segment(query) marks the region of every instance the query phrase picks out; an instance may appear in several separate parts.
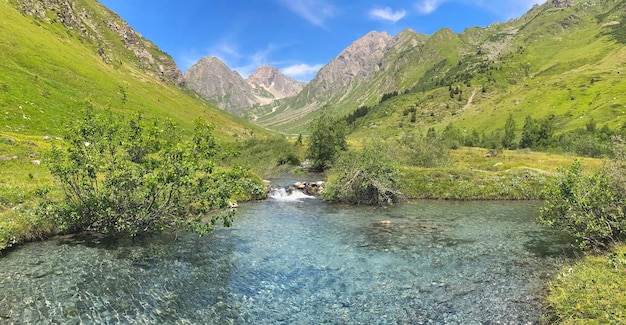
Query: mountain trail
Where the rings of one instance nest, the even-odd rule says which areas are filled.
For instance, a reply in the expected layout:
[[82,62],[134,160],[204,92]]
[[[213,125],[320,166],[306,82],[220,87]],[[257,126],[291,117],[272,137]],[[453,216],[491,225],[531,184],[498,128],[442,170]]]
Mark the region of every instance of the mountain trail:
[[470,97],[469,97],[467,102],[464,106],[462,110],[464,111],[470,108],[472,104],[472,102],[474,98],[477,93],[477,89],[475,88],[472,93]]

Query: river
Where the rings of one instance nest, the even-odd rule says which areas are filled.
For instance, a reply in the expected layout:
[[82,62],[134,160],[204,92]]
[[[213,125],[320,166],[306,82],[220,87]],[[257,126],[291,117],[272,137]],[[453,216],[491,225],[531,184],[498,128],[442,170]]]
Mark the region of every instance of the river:
[[516,324],[539,323],[541,315],[541,294],[548,280],[571,255],[564,237],[534,223],[539,208],[539,202],[480,202],[412,201],[387,208],[327,204],[317,199],[300,195],[275,197],[264,201],[241,204],[233,227],[218,229],[205,237],[189,234],[161,235],[131,240],[118,240],[85,234],[61,237],[43,242],[31,243],[0,256],[0,323],[77,324],[81,323],[184,324],[477,324],[493,323]]

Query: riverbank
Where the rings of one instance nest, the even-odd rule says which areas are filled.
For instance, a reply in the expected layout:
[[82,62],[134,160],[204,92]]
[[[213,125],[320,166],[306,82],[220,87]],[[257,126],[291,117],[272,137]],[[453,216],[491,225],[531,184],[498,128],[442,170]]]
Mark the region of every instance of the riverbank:
[[626,276],[626,244],[619,244],[608,252],[600,255],[589,253],[573,265],[565,266],[551,281],[548,287],[548,294],[546,298],[546,309],[544,317],[544,322],[552,324],[626,324]]

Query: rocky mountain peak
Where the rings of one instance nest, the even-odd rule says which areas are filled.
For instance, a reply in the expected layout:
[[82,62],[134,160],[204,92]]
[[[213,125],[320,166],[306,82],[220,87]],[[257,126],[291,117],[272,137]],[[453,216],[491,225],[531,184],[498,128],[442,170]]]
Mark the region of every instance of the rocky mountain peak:
[[245,109],[254,105],[255,101],[255,97],[249,86],[238,72],[232,70],[223,62],[218,57],[208,56],[202,58],[184,73],[184,79],[187,86],[191,89],[197,92],[203,97],[212,102],[221,108],[240,115]]
[[201,59],[184,73],[184,80],[188,87],[196,91],[203,97],[221,108],[237,114],[242,114],[256,105],[263,105],[270,104],[275,100],[297,95],[305,85],[305,83],[297,81],[282,74],[277,68],[269,66],[261,66],[245,80],[238,72],[232,70],[218,58],[209,56]]
[[297,95],[307,83],[297,81],[282,74],[276,67],[264,65],[257,68],[245,81],[254,88],[262,88],[274,95],[275,99],[280,99]]

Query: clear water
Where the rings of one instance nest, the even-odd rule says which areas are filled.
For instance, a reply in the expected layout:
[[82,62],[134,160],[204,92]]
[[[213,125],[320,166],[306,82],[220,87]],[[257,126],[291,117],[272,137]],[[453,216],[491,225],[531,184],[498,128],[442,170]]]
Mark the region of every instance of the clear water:
[[203,238],[194,235],[158,236],[127,241],[78,235],[25,245],[0,257],[0,323],[48,323],[225,324],[478,324],[490,323],[522,324],[539,322],[541,313],[540,295],[549,277],[567,257],[567,244],[561,237],[533,224],[539,203],[527,202],[462,202],[416,201],[389,208],[359,207],[327,204],[313,198],[279,198],[241,205],[234,227],[217,231]]

